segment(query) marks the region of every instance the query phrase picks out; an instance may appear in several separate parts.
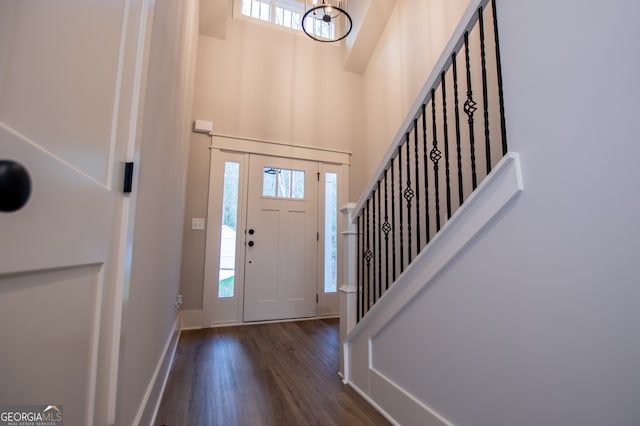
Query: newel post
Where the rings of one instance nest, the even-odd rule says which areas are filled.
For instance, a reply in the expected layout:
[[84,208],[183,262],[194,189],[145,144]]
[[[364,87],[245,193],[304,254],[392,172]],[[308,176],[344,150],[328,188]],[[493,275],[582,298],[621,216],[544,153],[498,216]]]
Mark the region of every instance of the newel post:
[[344,349],[343,344],[345,339],[348,334],[356,325],[356,316],[357,302],[356,298],[357,280],[357,236],[358,232],[357,227],[353,222],[354,218],[353,215],[356,205],[355,203],[348,203],[339,210],[343,215],[343,230],[342,232],[344,249],[343,252],[343,260],[344,264],[343,271],[342,284],[339,289],[340,295],[340,374],[344,379]]

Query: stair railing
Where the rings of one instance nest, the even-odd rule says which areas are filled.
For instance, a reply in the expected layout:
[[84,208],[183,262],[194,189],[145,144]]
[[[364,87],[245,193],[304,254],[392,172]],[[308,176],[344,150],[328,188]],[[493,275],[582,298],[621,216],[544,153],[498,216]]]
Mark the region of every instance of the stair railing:
[[502,157],[507,153],[507,149],[497,17],[495,0],[475,0],[466,13],[428,79],[419,97],[381,164],[374,180],[370,182],[353,213],[358,235],[356,246],[357,254],[356,280],[357,322],[363,317],[393,284],[435,236]]

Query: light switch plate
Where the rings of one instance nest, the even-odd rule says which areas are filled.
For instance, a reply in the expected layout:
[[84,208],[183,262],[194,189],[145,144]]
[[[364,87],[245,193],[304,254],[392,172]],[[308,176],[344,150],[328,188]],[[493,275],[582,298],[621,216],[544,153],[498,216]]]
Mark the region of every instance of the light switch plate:
[[192,218],[192,230],[204,230],[205,228],[205,219],[203,218]]

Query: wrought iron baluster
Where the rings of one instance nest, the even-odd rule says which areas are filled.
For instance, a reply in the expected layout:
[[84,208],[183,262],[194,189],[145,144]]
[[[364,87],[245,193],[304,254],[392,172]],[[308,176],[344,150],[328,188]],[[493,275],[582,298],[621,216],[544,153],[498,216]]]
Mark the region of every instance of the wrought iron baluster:
[[419,176],[419,167],[418,144],[418,131],[417,124],[418,120],[417,117],[414,121],[414,126],[413,130],[414,134],[414,149],[415,171],[415,184],[416,206],[416,254],[419,254],[421,249],[421,244],[420,207],[420,203]]
[[508,149],[507,145],[507,141],[505,117],[503,91],[503,82],[501,68],[501,60],[499,43],[498,26],[497,19],[496,2],[495,0],[491,0],[493,19],[496,63],[498,84],[498,90],[499,104],[501,128],[502,148],[503,155],[506,155]]
[[[399,199],[399,227],[400,249],[399,257],[400,263],[400,273],[404,272],[404,251],[403,236],[404,232],[403,223],[403,208],[402,210],[403,203]],[[398,148],[398,176],[399,188],[400,196],[402,196],[402,159],[401,144]]]
[[396,235],[395,230],[397,227],[395,211],[396,211],[395,204],[395,193],[394,170],[394,159],[392,156],[390,165],[391,175],[391,201],[392,205],[391,209],[392,217],[392,226],[391,224],[392,232],[392,278],[393,276],[392,282],[394,282],[396,278]]
[[445,165],[446,200],[447,216],[448,220],[451,216],[451,202],[450,179],[449,151],[448,136],[447,115],[446,92],[445,72],[441,72],[441,87],[443,115],[443,131],[444,143]]
[[422,104],[422,123],[423,145],[423,172],[424,176],[425,196],[425,210],[426,244],[428,244],[430,240],[430,219],[429,196],[428,162],[427,135],[427,129],[426,106],[425,104]]
[[465,59],[467,88],[467,98],[464,104],[463,109],[468,118],[470,150],[470,157],[472,176],[472,189],[475,190],[477,186],[477,177],[476,168],[475,147],[474,120],[474,114],[477,109],[477,104],[473,99],[472,84],[470,66],[468,32],[464,32]]
[[489,122],[488,99],[487,77],[486,66],[485,38],[484,31],[483,8],[481,5],[478,10],[479,34],[480,41],[481,61],[482,80],[483,98],[484,120],[485,149],[486,165],[487,175],[491,170],[492,166],[491,161],[491,152],[490,139]]
[[430,153],[430,158],[433,163],[434,175],[435,199],[436,227],[438,232],[440,229],[440,216],[439,193],[439,188],[438,163],[441,158],[441,153],[437,147],[437,129],[436,120],[435,97],[435,89],[431,89],[432,118],[433,141],[432,143],[433,147]]
[[376,259],[375,255],[376,245],[376,236],[377,232],[376,221],[376,208],[375,189],[370,197],[372,201],[372,238],[373,242],[372,246],[373,250],[373,258],[372,256],[373,263],[372,274],[373,278],[372,283],[372,293],[373,301],[374,305],[376,301]]
[[459,197],[459,207],[463,204],[464,199],[463,188],[462,165],[461,145],[460,130],[459,103],[458,83],[456,51],[452,55],[452,68],[454,87],[454,105],[455,119],[456,139],[457,161],[458,187]]
[[[382,263],[381,254],[382,252],[381,247],[381,243],[382,237],[379,230],[376,227],[376,233],[378,233],[378,245],[377,249],[378,255],[378,298],[380,298],[382,294]],[[378,217],[380,222],[382,223],[381,209],[380,186],[380,180],[378,180],[377,184],[377,188],[378,204],[377,202],[378,210]]]
[[391,230],[391,225],[389,224],[388,211],[388,169],[385,169],[384,176],[384,194],[385,192],[384,200],[385,220],[382,226],[382,230],[385,235],[385,257],[386,261],[385,276],[385,290],[389,288],[389,233]]
[[370,235],[369,216],[370,218],[369,209],[369,199],[367,199],[365,211],[366,219],[366,249],[364,253],[364,257],[366,261],[367,266],[366,295],[366,312],[368,312],[370,308],[371,304],[370,287],[371,289],[371,275],[370,262],[372,257],[372,253],[369,246],[370,240]]
[[357,254],[357,265],[356,272],[357,270],[356,285],[356,296],[357,322],[359,322],[362,316],[362,312],[361,305],[363,306],[363,302],[364,300],[361,293],[361,289],[363,278],[361,270],[363,264],[361,253],[363,253],[362,246],[362,213],[360,213],[357,218],[357,238],[356,242]]
[[406,151],[407,177],[407,184],[406,188],[403,193],[403,197],[404,197],[407,203],[407,219],[408,233],[407,231],[408,241],[407,245],[408,247],[408,262],[407,266],[411,263],[412,259],[412,229],[411,206],[411,202],[414,196],[414,192],[411,186],[411,181],[410,177],[411,173],[410,164],[410,151],[409,132],[407,132],[405,137]]

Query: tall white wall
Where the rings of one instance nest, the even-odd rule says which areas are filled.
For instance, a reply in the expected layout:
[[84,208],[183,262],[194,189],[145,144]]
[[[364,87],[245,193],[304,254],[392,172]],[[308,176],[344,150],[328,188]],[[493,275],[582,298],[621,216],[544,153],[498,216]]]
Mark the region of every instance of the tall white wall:
[[125,289],[118,392],[117,425],[132,425],[137,418],[143,424],[150,424],[164,374],[168,366],[165,359],[158,378],[154,377],[155,369],[161,361],[168,341],[175,337],[177,310],[174,306],[179,289],[182,229],[186,183],[186,174],[197,39],[198,5],[196,0],[181,2],[158,0],[155,5],[147,81],[140,157],[136,162],[139,172],[138,183],[135,189],[136,203],[135,226],[133,239],[131,275],[129,286]]
[[391,14],[363,75],[364,93],[359,105],[365,112],[362,138],[353,147],[353,159],[350,197],[356,201],[374,172],[405,118],[455,27],[458,23],[469,1],[465,0],[398,0]]
[[377,369],[455,425],[637,425],[640,418],[640,332],[640,262],[640,236],[637,162],[640,157],[640,128],[637,124],[640,60],[637,51],[639,2],[618,0],[595,6],[576,1],[543,0],[535,2],[498,2],[509,149],[521,154],[524,191],[376,337],[373,363]]
[[338,46],[317,43],[300,33],[285,31],[242,19],[233,19],[228,22],[225,40],[202,36],[199,47],[196,97],[194,103],[194,115],[213,121],[215,132],[235,136],[271,140],[293,144],[344,150],[349,150],[358,135],[359,123],[358,110],[361,84],[359,75],[342,70],[343,52]]

